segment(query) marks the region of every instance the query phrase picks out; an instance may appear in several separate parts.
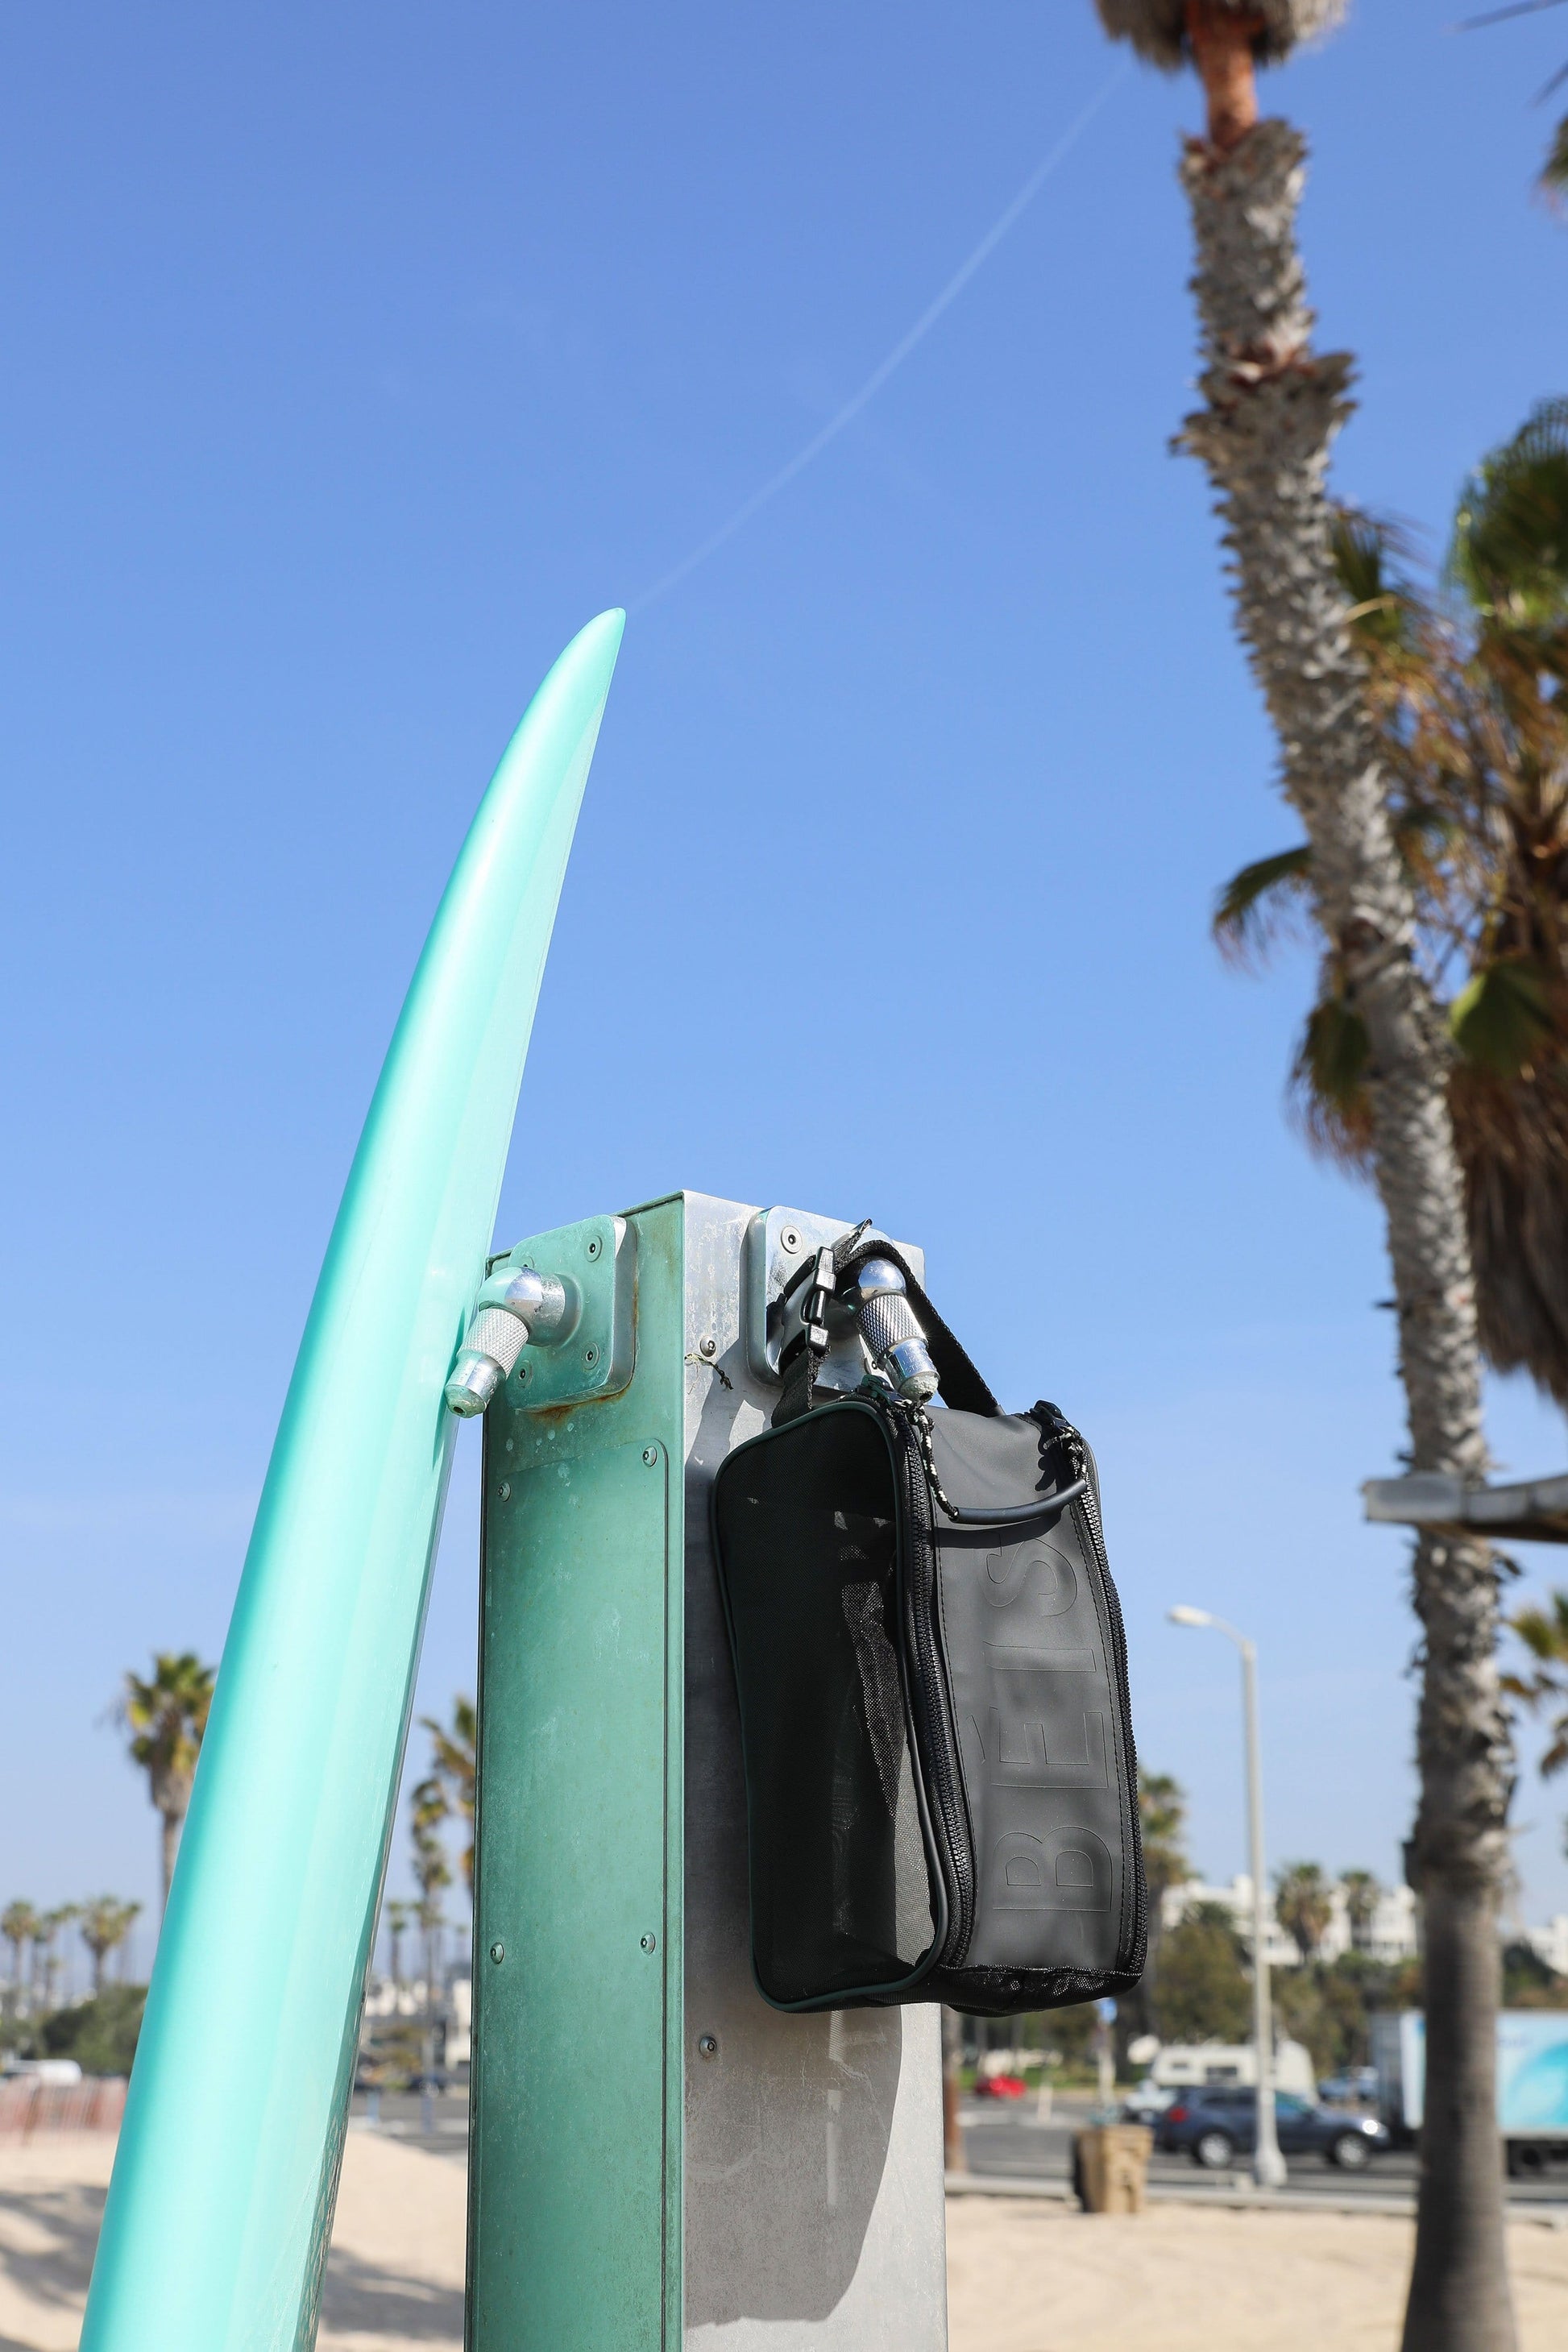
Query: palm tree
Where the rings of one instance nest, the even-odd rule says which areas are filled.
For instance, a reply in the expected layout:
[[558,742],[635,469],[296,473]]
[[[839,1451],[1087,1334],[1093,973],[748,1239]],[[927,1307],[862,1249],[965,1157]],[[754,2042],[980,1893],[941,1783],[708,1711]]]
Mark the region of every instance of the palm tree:
[[414,1916],[414,1907],[406,1902],[395,1899],[386,1904],[386,1914],[390,1948],[390,1970],[394,1987],[400,1990],[402,1984],[401,1963],[401,1941]]
[[37,1914],[34,1906],[24,1900],[12,1901],[0,1915],[0,1935],[11,1948],[10,2008],[19,2011],[24,1988],[24,1952],[31,1950],[37,1926]]
[[474,1832],[477,1765],[477,1714],[474,1701],[460,1693],[454,1697],[450,1732],[433,1718],[422,1718],[422,1726],[432,1735],[434,1776],[441,1782],[458,1816],[467,1823],[467,1840],[461,1856],[461,1867],[471,1903],[474,1891]]
[[79,1933],[92,1960],[92,1992],[95,1999],[103,1990],[105,1965],[109,1953],[122,1945],[131,1927],[143,1906],[140,1903],[124,1901],[105,1895],[86,1903],[80,1914]]
[[1367,1948],[1370,1932],[1384,1891],[1374,1873],[1363,1868],[1352,1868],[1341,1874],[1340,1883],[1351,1933],[1352,1948],[1359,1951]]
[[[1543,402],[1512,440],[1486,458],[1467,485],[1455,520],[1440,602],[1411,577],[1398,535],[1365,516],[1342,510],[1335,518],[1335,561],[1364,668],[1366,694],[1389,786],[1394,835],[1416,899],[1417,948],[1451,1035],[1447,1096],[1463,1171],[1481,1345],[1498,1370],[1524,1369],[1557,1402],[1568,1403],[1568,711],[1561,689],[1568,676],[1568,403]],[[1342,995],[1331,953],[1295,1063],[1299,1108],[1312,1144],[1362,1174],[1372,1172],[1372,1132],[1366,1025]],[[1267,944],[1281,913],[1310,886],[1311,847],[1304,844],[1242,869],[1221,893],[1215,924],[1223,950],[1241,961]]]
[[1332,1909],[1330,1885],[1320,1864],[1303,1862],[1286,1864],[1276,1874],[1276,1916],[1296,1944],[1304,1964],[1315,1958],[1331,1917]]
[[[1281,785],[1303,823],[1312,858],[1310,904],[1333,959],[1340,993],[1365,1024],[1373,1162],[1390,1246],[1413,1468],[1481,1482],[1487,1469],[1474,1289],[1462,1176],[1447,1097],[1447,1038],[1416,954],[1415,894],[1390,822],[1386,785],[1336,565],[1325,479],[1331,444],[1349,411],[1350,355],[1315,352],[1293,217],[1304,179],[1305,141],[1284,121],[1258,121],[1253,71],[1339,19],[1342,1],[1097,0],[1108,28],[1164,67],[1196,66],[1207,95],[1207,137],[1187,141],[1179,173],[1194,211],[1204,405],[1184,422],[1180,445],[1204,461],[1215,492],[1244,639],[1281,748]],[[1441,2127],[1423,2134],[1415,2259],[1405,2326],[1405,2352],[1511,2352],[1513,2342],[1495,2125],[1495,2018],[1500,1982],[1496,1920],[1506,1868],[1512,1754],[1496,1663],[1497,1569],[1486,1545],[1423,1532],[1415,1546],[1414,1585],[1425,1662],[1416,1738],[1422,1788],[1408,1863],[1425,1902],[1427,2094]]]
[[439,1829],[451,1809],[441,1780],[433,1775],[417,1784],[411,1795],[411,1837],[414,1849],[414,1874],[421,1893],[416,1913],[425,1941],[426,2021],[422,2097],[422,2128],[430,2129],[433,2119],[432,2094],[437,2037],[437,1995],[443,1892],[451,1882],[451,1871]]
[[56,1906],[39,1916],[35,1931],[34,1980],[37,1985],[41,1973],[44,2006],[50,2011],[59,2006],[57,1997],[60,1960],[57,1947],[60,1932],[79,1919],[80,1906],[66,1903]]
[[1185,1792],[1173,1775],[1148,1771],[1139,1766],[1139,1796],[1143,1858],[1148,1893],[1148,1942],[1145,1969],[1136,1994],[1140,2023],[1143,2032],[1154,2031],[1156,1983],[1163,1924],[1163,1898],[1169,1890],[1185,1883],[1191,1871],[1183,1839],[1187,1810]]
[[161,1817],[162,1910],[166,1910],[175,1857],[212,1698],[216,1670],[202,1664],[194,1653],[154,1654],[153,1676],[147,1681],[128,1671],[119,1714],[132,1735],[128,1746],[132,1759],[147,1771],[152,1801]]
[[411,1839],[414,1850],[414,1875],[421,1894],[416,1914],[424,1936],[427,2009],[433,2010],[438,1959],[437,1940],[442,1922],[442,1895],[451,1882],[451,1869],[439,1827],[449,1815],[449,1803],[441,1781],[432,1775],[416,1786],[410,1799]]
[[1544,1778],[1556,1774],[1568,1761],[1568,1591],[1554,1591],[1544,1607],[1526,1607],[1509,1622],[1534,1661],[1534,1671],[1527,1675],[1508,1675],[1503,1686],[1537,1712],[1550,1706],[1557,1710],[1551,1723],[1552,1740],[1539,1765]]

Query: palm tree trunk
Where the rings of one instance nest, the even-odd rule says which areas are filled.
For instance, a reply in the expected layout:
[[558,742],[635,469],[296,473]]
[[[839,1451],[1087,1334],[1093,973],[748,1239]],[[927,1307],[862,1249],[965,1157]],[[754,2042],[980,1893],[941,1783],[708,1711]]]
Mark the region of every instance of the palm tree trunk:
[[166,1811],[161,1814],[162,1916],[166,1913],[170,1891],[184,1817],[183,1813]]
[[1194,61],[1204,85],[1207,108],[1207,136],[1213,145],[1226,151],[1238,143],[1258,119],[1252,41],[1261,28],[1261,19],[1243,14],[1225,0],[1187,0],[1185,22]]
[[[1414,954],[1415,908],[1389,827],[1384,788],[1331,558],[1324,485],[1330,446],[1349,410],[1350,355],[1313,353],[1293,218],[1304,176],[1305,142],[1285,122],[1264,121],[1228,150],[1193,141],[1181,166],[1196,227],[1205,407],[1185,422],[1181,444],[1203,459],[1218,496],[1244,638],[1280,742],[1283,784],[1310,837],[1318,917],[1371,1043],[1375,1165],[1394,1274],[1413,1467],[1480,1480],[1486,1468],[1475,1307],[1461,1178],[1447,1100],[1445,1036]],[[1421,1537],[1415,1550],[1414,1599],[1426,1637],[1417,1741],[1421,1791],[1409,1867],[1426,1906],[1427,2084],[1415,2260],[1405,2326],[1405,2352],[1511,2352],[1514,2336],[1503,2242],[1501,2179],[1493,2100],[1498,1975],[1496,1919],[1513,1769],[1496,1668],[1497,1577],[1486,1546]]]

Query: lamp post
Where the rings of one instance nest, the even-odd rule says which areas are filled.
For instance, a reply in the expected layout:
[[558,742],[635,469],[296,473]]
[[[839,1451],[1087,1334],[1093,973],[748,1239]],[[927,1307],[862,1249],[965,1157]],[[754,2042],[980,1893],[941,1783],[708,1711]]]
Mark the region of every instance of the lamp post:
[[1260,2188],[1274,2189],[1285,2186],[1288,2173],[1278,2143],[1275,2107],[1271,2000],[1267,1953],[1263,1814],[1255,1643],[1228,1623],[1202,1609],[1179,1604],[1167,1611],[1169,1621],[1180,1626],[1217,1630],[1236,1643],[1241,1655],[1250,1867],[1253,1885],[1253,2025],[1257,2061],[1257,2129],[1253,2168],[1255,2179]]

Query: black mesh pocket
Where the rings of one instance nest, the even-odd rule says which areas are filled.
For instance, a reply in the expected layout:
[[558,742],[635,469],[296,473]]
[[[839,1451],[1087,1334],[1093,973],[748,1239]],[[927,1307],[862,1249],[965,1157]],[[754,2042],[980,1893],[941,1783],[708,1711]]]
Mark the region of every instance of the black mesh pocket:
[[820,1409],[738,1450],[719,1470],[714,1491],[714,1529],[739,1688],[748,1808],[753,1958],[759,1985],[769,2000],[790,2007],[895,1990],[914,1973],[935,1935],[928,1865],[911,1764],[899,1653],[895,1502],[891,1457],[879,1420],[866,1407]]

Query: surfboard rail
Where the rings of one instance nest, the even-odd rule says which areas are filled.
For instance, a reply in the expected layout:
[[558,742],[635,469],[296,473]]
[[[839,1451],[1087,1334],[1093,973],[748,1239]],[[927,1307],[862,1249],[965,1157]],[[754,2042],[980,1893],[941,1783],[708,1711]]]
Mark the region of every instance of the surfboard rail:
[[442,1391],[485,1270],[532,1020],[568,856],[625,623],[615,610],[587,625],[552,667],[500,760],[453,869],[403,1007],[352,1166],[284,1404],[225,1649],[147,2001],[80,2341],[84,2352],[309,2352],[314,2340],[363,1997],[406,1738],[429,1584],[457,1426]]

